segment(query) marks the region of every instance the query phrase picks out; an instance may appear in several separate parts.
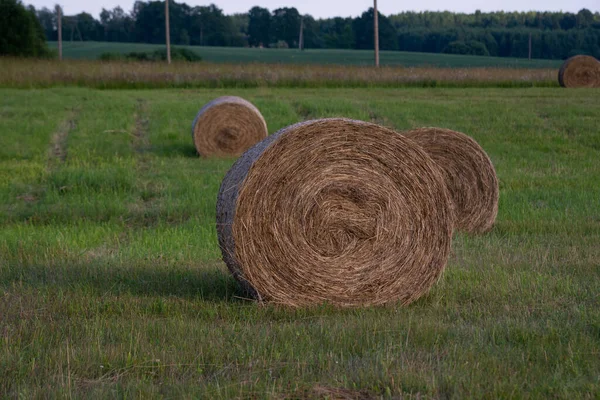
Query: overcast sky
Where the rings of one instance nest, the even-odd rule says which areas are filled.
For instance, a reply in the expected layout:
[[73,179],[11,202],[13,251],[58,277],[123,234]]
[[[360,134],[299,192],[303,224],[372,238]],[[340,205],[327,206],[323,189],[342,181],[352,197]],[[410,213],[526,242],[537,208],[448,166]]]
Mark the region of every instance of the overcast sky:
[[[570,1],[558,0],[456,0],[452,1],[442,0],[423,0],[417,1],[379,0],[378,5],[380,12],[387,15],[405,11],[441,11],[445,10],[471,13],[478,9],[485,11],[561,11],[576,12],[585,7],[593,12],[600,10],[600,0],[574,0]],[[359,15],[374,3],[370,0],[268,0],[178,0],[193,6],[214,3],[227,14],[245,12],[256,5],[273,10],[280,7],[295,7],[303,14],[309,14],[316,18],[339,16],[346,17],[350,16],[354,17]],[[119,5],[126,11],[130,11],[133,6],[134,0],[95,0],[91,1],[73,0],[23,0],[24,3],[31,4],[38,8],[45,7],[52,8],[57,2],[61,4],[65,13],[69,15],[85,11],[97,17],[102,8],[111,9]]]

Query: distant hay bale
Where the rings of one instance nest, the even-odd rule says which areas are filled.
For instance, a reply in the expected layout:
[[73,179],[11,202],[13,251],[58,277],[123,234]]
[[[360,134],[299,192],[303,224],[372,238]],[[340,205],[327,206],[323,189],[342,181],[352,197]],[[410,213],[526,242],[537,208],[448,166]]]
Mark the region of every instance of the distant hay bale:
[[447,262],[453,229],[450,198],[438,167],[424,151],[401,135],[378,125],[345,119],[323,119],[300,123],[281,130],[258,144],[243,155],[225,176],[219,192],[217,206],[217,232],[224,260],[236,279],[257,299],[292,306],[303,306],[325,302],[344,307],[378,305],[393,302],[408,304],[426,293],[440,276]]
[[401,133],[422,147],[439,166],[445,178],[453,203],[457,229],[472,233],[484,233],[491,229],[497,217],[499,192],[498,181],[492,162],[486,153],[476,141],[464,134],[447,129],[433,128],[421,128]]
[[199,154],[206,157],[214,156],[218,157],[229,156],[236,157],[242,154],[251,147],[266,137],[268,133],[266,122],[258,109],[251,103],[239,97],[231,96],[224,96],[211,101],[200,110],[192,125],[192,134],[195,146]]
[[579,55],[567,59],[560,68],[558,77],[560,85],[567,88],[595,88],[600,87],[600,61],[591,56]]

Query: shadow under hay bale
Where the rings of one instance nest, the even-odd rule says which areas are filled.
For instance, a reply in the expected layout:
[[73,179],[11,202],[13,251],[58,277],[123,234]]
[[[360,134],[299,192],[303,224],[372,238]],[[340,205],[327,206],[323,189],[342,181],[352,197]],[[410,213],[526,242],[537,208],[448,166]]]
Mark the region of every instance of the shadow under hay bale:
[[379,125],[344,119],[324,119],[300,123],[283,129],[253,147],[236,162],[222,182],[217,203],[217,232],[224,260],[235,277],[257,299],[292,306],[302,306],[327,302],[339,306],[367,306],[396,302],[408,304],[425,294],[441,275],[448,258],[453,228],[450,197],[439,168],[423,150],[405,137]]
[[454,205],[454,212],[456,219],[456,228],[471,233],[483,233],[488,231],[492,228],[496,218],[498,210],[499,189],[496,173],[490,158],[476,141],[462,133],[446,129],[436,128],[421,128],[401,133],[423,148],[439,166],[443,174]]
[[197,153],[205,157],[224,157],[228,156],[238,157],[251,147],[265,138],[268,134],[267,125],[260,111],[251,103],[239,97],[231,96],[222,96],[208,103],[200,110],[192,125],[192,134]]
[[591,56],[580,55],[569,58],[565,61],[559,71],[558,78],[560,86],[567,88],[596,88],[600,87],[600,61]]

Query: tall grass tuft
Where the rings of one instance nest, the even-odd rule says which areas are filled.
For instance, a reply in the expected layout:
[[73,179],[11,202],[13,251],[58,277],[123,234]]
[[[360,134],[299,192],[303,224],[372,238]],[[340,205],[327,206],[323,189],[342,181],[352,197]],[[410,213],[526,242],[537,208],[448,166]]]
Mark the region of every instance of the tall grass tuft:
[[557,86],[554,69],[474,68],[388,67],[377,68],[360,66],[256,64],[219,64],[203,63],[197,64],[182,62],[168,66],[164,63],[121,61],[76,61],[60,62],[52,60],[32,60],[0,58],[0,87],[20,88],[66,86],[76,86],[106,89],[173,88],[242,88],[265,87],[437,87],[540,87]]

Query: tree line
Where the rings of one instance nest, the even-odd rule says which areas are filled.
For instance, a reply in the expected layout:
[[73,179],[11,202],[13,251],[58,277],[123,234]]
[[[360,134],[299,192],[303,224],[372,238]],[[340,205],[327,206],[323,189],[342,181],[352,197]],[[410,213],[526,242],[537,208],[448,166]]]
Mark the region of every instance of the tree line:
[[[486,55],[508,57],[527,57],[529,49],[529,38],[531,34],[533,58],[563,59],[574,54],[589,54],[600,58],[600,13],[582,9],[578,13],[558,12],[500,12],[467,14],[446,12],[407,12],[387,16],[379,14],[380,49],[387,50]],[[297,47],[302,24],[304,48],[373,49],[373,9],[366,10],[360,17],[316,19],[309,15],[302,15],[295,7],[283,7],[272,11],[258,6],[252,8],[246,13],[227,15],[216,5],[196,6],[170,1],[171,41],[176,45],[274,47],[278,48]],[[87,12],[63,17],[63,40],[157,43],[165,43],[164,1],[137,1],[129,13],[119,7],[109,10],[103,9],[98,20]],[[56,16],[54,10],[43,8],[34,11],[48,40],[57,40]]]
[[0,55],[47,57],[51,55],[47,47],[46,42],[45,33],[36,17],[36,10],[32,7],[26,7],[16,0],[0,0]]

